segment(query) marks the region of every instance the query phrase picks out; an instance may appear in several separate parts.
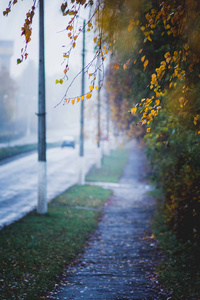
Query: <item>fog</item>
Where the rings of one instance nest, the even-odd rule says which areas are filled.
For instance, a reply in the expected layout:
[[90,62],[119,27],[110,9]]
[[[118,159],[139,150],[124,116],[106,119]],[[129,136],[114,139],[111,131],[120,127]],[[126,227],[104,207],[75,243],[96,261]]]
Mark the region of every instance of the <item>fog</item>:
[[[10,63],[5,66],[2,58],[0,55],[0,72],[6,83],[4,86],[0,85],[0,100],[2,104],[0,111],[1,131],[1,136],[7,135],[7,139],[24,136],[36,138],[37,133],[38,87],[38,9],[37,9],[33,25],[33,32],[30,44],[27,49],[28,55],[28,59],[17,65],[17,60],[20,56],[21,50],[24,46],[24,37],[21,37],[21,28],[27,12],[32,5],[33,0],[20,1],[13,7],[11,13],[6,17],[3,16],[3,11],[7,7],[8,1],[1,0],[0,7],[1,14],[0,21],[0,41],[13,41],[12,54],[10,58]],[[66,18],[60,13],[60,3],[63,1],[47,0],[45,8],[45,58],[46,80],[46,104],[47,140],[52,141],[61,139],[63,135],[73,135],[78,139],[80,129],[80,103],[73,105],[60,103],[67,88],[75,76],[82,68],[82,37],[80,36],[78,47],[73,52],[71,58],[71,63],[68,81],[63,83],[63,85],[55,84],[55,80],[63,77],[63,49],[69,42],[65,29],[67,22]],[[92,99],[85,101],[85,136],[94,140],[96,139],[96,95],[94,94]],[[86,33],[86,63],[92,59],[94,53],[93,46],[90,41],[93,41],[93,33]],[[74,97],[81,95],[81,76],[79,76],[69,90],[68,97]],[[0,142],[5,141],[2,137]]]

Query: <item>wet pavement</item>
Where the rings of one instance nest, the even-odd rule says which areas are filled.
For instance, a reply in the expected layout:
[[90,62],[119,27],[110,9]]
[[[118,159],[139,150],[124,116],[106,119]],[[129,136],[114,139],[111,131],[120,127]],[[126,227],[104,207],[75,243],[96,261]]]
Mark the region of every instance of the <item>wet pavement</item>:
[[128,163],[124,170],[124,174],[118,184],[100,183],[98,184],[113,190],[113,195],[110,200],[104,208],[103,215],[98,227],[93,237],[89,240],[89,244],[78,262],[71,265],[63,275],[63,279],[59,288],[51,293],[51,299],[71,299],[78,300],[83,299],[87,300],[91,299],[95,300],[106,299],[112,300],[121,299],[171,299],[160,287],[156,280],[155,271],[155,267],[160,258],[160,254],[155,245],[155,241],[151,235],[150,224],[154,210],[154,200],[145,193],[152,188],[146,182],[144,178],[145,169],[144,164],[144,155],[137,147],[135,143],[131,147],[130,155]]
[[[12,223],[21,218],[37,206],[38,176],[38,168],[37,155],[36,151],[34,153],[13,159],[6,163],[0,166],[0,229]],[[59,147],[57,148],[48,149],[47,154],[47,198],[48,202],[67,189],[78,182],[79,178],[79,157],[78,146],[76,149],[70,148],[63,148]],[[85,172],[87,172],[96,161],[96,147],[88,148],[85,157]]]

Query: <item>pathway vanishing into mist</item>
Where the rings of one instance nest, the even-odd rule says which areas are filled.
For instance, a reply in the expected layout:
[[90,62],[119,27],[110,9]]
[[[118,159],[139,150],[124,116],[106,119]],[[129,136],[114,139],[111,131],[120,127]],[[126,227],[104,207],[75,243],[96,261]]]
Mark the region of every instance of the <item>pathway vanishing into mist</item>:
[[64,275],[61,287],[50,297],[53,299],[95,300],[138,299],[167,299],[167,295],[161,290],[154,277],[154,270],[159,258],[159,254],[154,241],[151,237],[150,223],[154,210],[154,200],[145,193],[152,188],[145,182],[144,177],[145,170],[143,154],[134,143],[131,148],[129,160],[127,165],[124,170],[124,174],[118,184],[100,184],[107,188],[112,188],[114,193],[104,209],[103,217],[96,232],[90,242],[79,262],[69,267]]

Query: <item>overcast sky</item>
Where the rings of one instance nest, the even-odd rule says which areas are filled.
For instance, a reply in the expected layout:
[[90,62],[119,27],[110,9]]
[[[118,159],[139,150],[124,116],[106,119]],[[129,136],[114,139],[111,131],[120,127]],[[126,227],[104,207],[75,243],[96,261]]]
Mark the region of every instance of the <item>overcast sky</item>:
[[[47,0],[45,7],[45,42],[46,64],[46,74],[51,75],[61,73],[62,75],[63,69],[62,63],[63,45],[67,45],[69,42],[66,31],[62,32],[66,27],[67,23],[66,17],[63,17],[60,11],[61,0]],[[20,1],[13,7],[11,12],[8,17],[4,17],[2,12],[6,8],[9,1],[7,0],[0,0],[0,40],[14,40],[14,54],[11,63],[11,74],[15,77],[21,73],[22,69],[26,67],[27,61],[17,66],[16,63],[17,58],[20,58],[20,53],[21,49],[24,45],[24,37],[21,37],[21,28],[27,12],[32,5],[33,0]],[[34,60],[35,64],[38,65],[38,11],[37,9],[33,25],[32,41],[28,47],[28,60]],[[76,69],[81,67],[81,38],[80,36],[79,45],[75,50],[71,60],[73,63],[73,68]]]
[[[12,9],[11,13],[9,13],[8,17],[3,16],[3,10],[5,10],[10,0],[0,0],[0,40],[14,40],[14,54],[11,61],[11,76],[17,78],[28,65],[30,60],[33,61],[36,67],[38,66],[38,17],[39,9],[36,10],[36,14],[34,18],[32,40],[28,47],[28,59],[17,66],[17,58],[20,58],[21,48],[24,47],[24,37],[21,37],[21,28],[23,25],[26,14],[33,4],[33,0],[18,0],[18,2]],[[67,46],[69,43],[69,39],[66,31],[62,31],[67,27],[67,21],[66,17],[63,17],[60,11],[60,6],[63,0],[45,0],[45,43],[46,65],[46,76],[55,76],[55,79],[62,78],[63,75],[64,65],[62,65],[64,48],[62,47],[63,45]],[[52,100],[54,104],[50,104],[54,115],[55,113],[54,105],[56,104],[62,99],[60,89],[63,89],[63,94],[75,75],[82,70],[82,36],[81,34],[77,41],[77,46],[73,51],[70,61],[71,63],[70,68],[72,71],[68,81],[61,86],[59,85],[55,85],[55,80],[51,81],[58,94],[54,100],[50,99],[53,95],[49,95],[48,101]],[[94,33],[88,33],[86,30],[86,64],[93,58],[94,52],[94,41],[93,43]],[[79,96],[81,92],[81,77],[80,75],[69,90],[68,96],[72,97]],[[79,114],[75,113],[75,117],[72,111],[76,111],[80,106],[78,102],[78,105],[66,105],[64,108],[71,111],[70,112],[71,117],[79,119]],[[88,89],[89,84],[87,81],[87,75],[86,77],[86,92]],[[96,96],[97,92],[95,91],[93,97],[95,103],[96,101]],[[56,111],[59,110],[63,110],[63,106],[59,106]],[[84,18],[87,13],[86,11],[83,12]],[[91,98],[87,103],[93,102]],[[83,19],[80,20],[82,26]]]

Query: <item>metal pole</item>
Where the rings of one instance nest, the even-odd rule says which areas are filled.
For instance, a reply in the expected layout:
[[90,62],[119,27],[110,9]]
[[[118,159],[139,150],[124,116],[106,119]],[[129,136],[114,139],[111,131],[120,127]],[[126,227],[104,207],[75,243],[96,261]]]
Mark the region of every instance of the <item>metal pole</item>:
[[107,141],[109,141],[109,134],[110,132],[109,133],[110,127],[110,113],[109,102],[108,97],[109,97],[107,93],[106,111],[107,113]]
[[[98,127],[97,132],[98,130],[97,135],[97,147],[100,148],[100,138],[101,134],[100,121],[100,87],[98,90],[98,107],[97,105],[98,112],[98,116],[97,120],[98,122],[97,129]],[[100,56],[98,56],[98,66],[99,70],[98,71],[99,83],[101,86],[101,81],[100,66]]]
[[[84,98],[81,102],[81,106],[80,125],[80,168],[79,183],[80,185],[84,185],[85,183],[85,173],[84,154]],[[83,22],[83,40],[82,59],[82,77],[81,94],[84,95],[85,93],[85,76],[84,72],[85,64],[85,19]]]
[[[80,156],[83,157],[84,155],[84,100],[82,100],[81,103],[81,117],[80,122],[81,126],[80,131]],[[82,58],[82,81],[81,94],[84,95],[85,93],[85,77],[84,73],[85,63],[85,19],[83,22],[83,41]]]
[[39,71],[38,94],[38,164],[39,168],[38,185],[38,201],[37,212],[41,214],[46,213],[47,211],[46,187],[46,119],[45,96],[45,58],[44,35],[44,0],[40,0],[39,3]]
[[108,155],[110,155],[109,142],[109,128],[110,130],[109,126],[110,128],[109,124],[110,126],[109,122],[110,116],[109,104],[109,100],[108,96],[109,97],[107,93],[106,98],[107,96],[106,107],[106,122],[107,122],[106,126],[107,124],[106,129],[107,132],[106,137],[106,143],[105,141],[106,149],[105,154]]
[[[97,112],[97,159],[96,166],[97,168],[101,168],[101,159],[102,157],[100,145],[101,132],[100,123],[100,87],[98,90],[98,95]],[[100,71],[101,73],[100,66],[100,54],[98,57],[98,70],[99,68],[98,73],[99,84],[101,87],[101,76]]]

